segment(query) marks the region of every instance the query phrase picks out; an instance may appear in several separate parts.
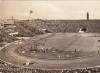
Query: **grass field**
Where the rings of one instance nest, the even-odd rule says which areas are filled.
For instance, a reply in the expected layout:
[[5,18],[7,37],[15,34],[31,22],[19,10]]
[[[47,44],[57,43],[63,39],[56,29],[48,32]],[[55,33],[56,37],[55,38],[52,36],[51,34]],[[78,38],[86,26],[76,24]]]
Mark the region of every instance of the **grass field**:
[[[44,35],[38,37],[29,39],[27,43],[24,45],[23,49],[26,48],[28,48],[33,47],[34,49],[34,38],[36,40],[38,46],[36,47],[39,49],[43,49],[41,48],[47,49],[48,48],[49,49],[53,47],[55,49],[57,49],[65,51],[74,51],[76,49],[78,51],[98,51],[100,47],[98,40],[100,39],[99,37],[95,37],[94,34],[85,34],[85,36],[84,36],[81,34],[67,33],[56,33],[58,34],[54,34],[50,36],[49,34],[49,37],[47,36],[46,35],[44,39]],[[36,38],[42,38],[39,40],[37,42]]]
[[[50,69],[69,69],[82,68],[87,67],[96,66],[100,65],[99,60],[100,62],[100,53],[99,55],[100,46],[99,37],[94,34],[90,33],[92,34],[87,33],[83,34],[73,33],[55,33],[51,34],[44,35],[33,37],[28,40],[26,40],[23,45],[22,43],[18,44],[12,43],[12,44],[6,47],[0,51],[0,59],[1,59],[12,64],[19,65],[25,67],[37,68]],[[30,65],[23,65],[24,63],[28,63],[26,62],[30,62],[34,63]],[[69,57],[69,56],[71,56],[70,60]],[[42,50],[43,52],[39,51]],[[48,49],[49,51],[46,50]],[[32,50],[34,51],[29,51]],[[54,51],[56,52],[51,52]],[[34,50],[35,48],[35,52]],[[24,54],[23,52],[24,50]],[[36,50],[37,49],[39,50]],[[8,58],[10,59],[7,59]]]

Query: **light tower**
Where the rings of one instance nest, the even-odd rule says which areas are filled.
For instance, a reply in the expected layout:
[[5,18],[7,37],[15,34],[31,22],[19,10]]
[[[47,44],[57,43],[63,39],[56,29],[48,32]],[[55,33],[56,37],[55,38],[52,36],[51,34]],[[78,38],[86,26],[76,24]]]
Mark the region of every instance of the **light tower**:
[[87,11],[87,20],[89,20],[89,13]]

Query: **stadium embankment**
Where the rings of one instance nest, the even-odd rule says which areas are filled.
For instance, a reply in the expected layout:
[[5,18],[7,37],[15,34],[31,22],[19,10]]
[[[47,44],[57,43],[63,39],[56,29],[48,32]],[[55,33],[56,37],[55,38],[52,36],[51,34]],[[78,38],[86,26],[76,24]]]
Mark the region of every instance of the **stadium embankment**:
[[[18,21],[15,23],[17,27],[16,30],[20,32],[20,34],[23,34],[23,36],[27,36],[28,33],[28,36],[33,36],[37,34],[37,35],[47,33],[65,33],[63,32],[75,33],[79,32],[80,28],[84,30],[86,30],[87,33],[100,33],[100,29],[99,31],[100,27],[100,20],[46,20],[37,19],[33,20],[28,20]],[[22,28],[23,30],[24,31],[21,30]],[[20,29],[21,31],[22,32],[19,31]]]

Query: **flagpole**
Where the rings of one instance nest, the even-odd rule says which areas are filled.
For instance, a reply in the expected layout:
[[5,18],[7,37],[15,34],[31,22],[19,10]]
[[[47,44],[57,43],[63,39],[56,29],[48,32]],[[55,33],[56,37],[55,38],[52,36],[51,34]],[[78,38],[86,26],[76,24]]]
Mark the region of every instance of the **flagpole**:
[[31,15],[33,12],[34,11],[30,10],[29,19],[27,20],[30,20]]
[[31,12],[29,15],[29,19],[30,21]]

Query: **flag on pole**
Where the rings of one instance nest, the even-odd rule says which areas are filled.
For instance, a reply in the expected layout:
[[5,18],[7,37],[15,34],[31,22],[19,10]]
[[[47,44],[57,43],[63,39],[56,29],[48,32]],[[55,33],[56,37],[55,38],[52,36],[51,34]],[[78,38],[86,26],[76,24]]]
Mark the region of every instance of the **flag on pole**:
[[30,12],[28,20],[30,20],[31,16],[31,15],[33,12],[31,9]]
[[33,13],[32,9],[31,11],[30,9],[30,13]]

